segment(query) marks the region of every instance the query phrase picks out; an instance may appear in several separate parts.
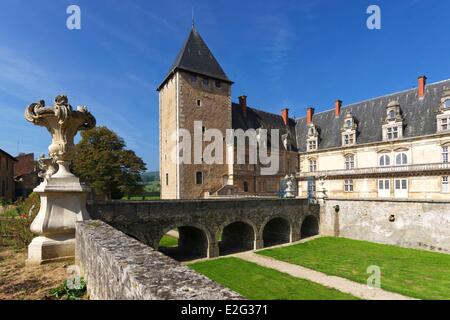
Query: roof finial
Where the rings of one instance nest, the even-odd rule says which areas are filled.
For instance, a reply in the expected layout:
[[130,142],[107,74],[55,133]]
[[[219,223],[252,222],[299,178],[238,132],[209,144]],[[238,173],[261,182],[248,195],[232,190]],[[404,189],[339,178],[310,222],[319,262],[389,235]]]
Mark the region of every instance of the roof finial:
[[192,5],[192,26],[193,30],[195,27],[194,12],[194,8]]

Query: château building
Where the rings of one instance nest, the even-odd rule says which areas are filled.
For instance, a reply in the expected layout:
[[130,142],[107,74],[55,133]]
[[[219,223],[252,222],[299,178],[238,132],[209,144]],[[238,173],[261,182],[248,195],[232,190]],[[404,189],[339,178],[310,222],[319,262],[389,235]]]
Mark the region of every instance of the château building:
[[[295,175],[298,186],[297,193],[299,197],[369,198],[395,198],[446,199],[450,198],[449,187],[450,165],[449,161],[450,133],[450,80],[443,81],[427,85],[425,76],[418,77],[418,88],[412,89],[345,106],[339,99],[333,109],[315,114],[313,107],[309,107],[304,118],[291,119],[287,108],[282,109],[279,115],[266,112],[247,105],[247,96],[241,96],[238,103],[233,103],[231,98],[232,82],[221,67],[196,29],[193,28],[168,73],[159,87],[161,198],[166,199],[201,198],[211,196],[277,196],[283,188],[280,181],[287,175]],[[225,137],[227,129],[278,129],[280,137],[279,149],[271,148],[271,152],[279,155],[279,169],[277,173],[269,176],[261,174],[261,166],[257,164],[187,164],[171,160],[171,153],[179,154],[180,130],[185,129],[194,134],[194,121],[202,121],[202,133],[207,128],[217,128]]]

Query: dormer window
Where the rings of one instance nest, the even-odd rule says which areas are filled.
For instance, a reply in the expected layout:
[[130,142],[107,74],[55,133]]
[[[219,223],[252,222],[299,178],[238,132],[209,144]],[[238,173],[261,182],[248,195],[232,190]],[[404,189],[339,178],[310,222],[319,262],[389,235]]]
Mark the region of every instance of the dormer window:
[[391,140],[396,139],[399,137],[399,127],[389,127],[391,128],[387,128],[387,140]]
[[318,149],[318,142],[319,136],[316,128],[312,122],[309,126],[308,130],[307,141],[307,151],[314,151]]
[[392,140],[399,139],[403,137],[403,118],[401,114],[401,110],[400,105],[397,101],[391,101],[386,108],[386,117],[383,126],[383,140]]
[[444,103],[445,110],[446,109],[450,109],[450,99],[446,99]]
[[341,128],[341,133],[342,145],[345,146],[350,146],[355,144],[356,142],[356,132],[357,126],[353,117],[350,111],[348,109],[347,111],[344,120],[344,122]]
[[450,128],[450,89],[446,89],[443,93],[441,99],[441,103],[436,117],[437,125],[437,130],[438,132],[443,131],[448,131]]

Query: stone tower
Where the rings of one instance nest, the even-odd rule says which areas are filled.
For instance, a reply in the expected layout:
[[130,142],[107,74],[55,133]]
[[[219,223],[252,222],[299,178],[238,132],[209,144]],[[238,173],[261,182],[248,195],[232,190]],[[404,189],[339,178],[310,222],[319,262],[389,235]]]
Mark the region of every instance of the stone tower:
[[[202,131],[215,128],[221,131],[225,138],[226,130],[232,128],[231,99],[231,89],[232,83],[223,70],[194,26],[190,33],[169,72],[158,88],[159,94],[160,134],[160,163],[161,199],[181,199],[200,198],[221,188],[227,179],[229,167],[225,164],[205,164],[202,160],[200,164],[194,164],[194,121],[201,121],[202,123],[199,136],[203,136]],[[180,154],[180,143],[182,136],[179,129],[189,130],[192,138],[191,157],[190,164],[183,163],[173,155]],[[209,142],[202,144],[204,148]],[[226,153],[224,148],[224,163]]]

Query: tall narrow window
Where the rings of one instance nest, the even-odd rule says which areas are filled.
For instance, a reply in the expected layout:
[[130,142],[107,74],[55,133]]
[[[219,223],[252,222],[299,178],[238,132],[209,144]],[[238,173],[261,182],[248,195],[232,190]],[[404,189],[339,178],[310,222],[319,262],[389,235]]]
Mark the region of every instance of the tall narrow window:
[[442,192],[445,193],[449,193],[449,176],[443,176],[442,179]]
[[448,118],[442,118],[441,121],[441,130],[444,131],[448,130]]
[[354,169],[355,165],[355,160],[354,155],[349,155],[345,157],[345,169],[348,170]]
[[199,171],[197,172],[196,173],[196,184],[199,185],[203,184],[203,172]]
[[388,155],[382,155],[380,156],[379,165],[382,166],[390,166],[390,156]]
[[244,189],[244,192],[248,192],[249,190],[249,186],[247,181],[244,181],[243,185]]
[[197,106],[200,107],[202,106],[202,103],[200,99],[197,99]]
[[396,165],[406,165],[407,163],[407,155],[404,153],[399,153],[398,155],[397,153],[396,160]]
[[169,175],[167,172],[165,176],[166,186],[170,185],[169,184]]
[[309,171],[312,172],[316,172],[317,170],[317,161],[315,160],[310,160],[309,163]]
[[442,162],[445,163],[449,163],[449,148],[450,147],[446,146],[442,148]]

